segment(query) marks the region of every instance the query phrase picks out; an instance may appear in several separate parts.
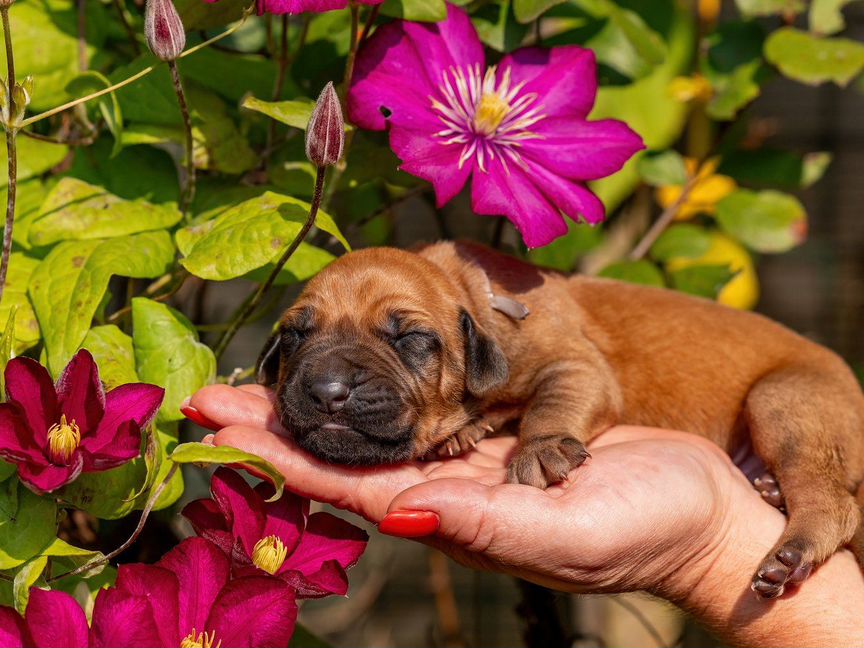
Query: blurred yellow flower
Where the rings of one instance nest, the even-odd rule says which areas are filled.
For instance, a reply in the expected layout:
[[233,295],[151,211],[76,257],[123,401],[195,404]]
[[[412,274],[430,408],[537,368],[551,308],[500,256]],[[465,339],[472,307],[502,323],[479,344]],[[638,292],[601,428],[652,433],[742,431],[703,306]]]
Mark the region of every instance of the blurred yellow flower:
[[721,10],[721,0],[698,0],[698,13],[701,20],[706,23],[714,23],[717,19]]
[[702,103],[706,103],[713,97],[713,89],[709,81],[703,76],[697,73],[692,76],[679,76],[672,79],[668,84],[667,91],[670,96],[677,101],[684,103],[692,101],[697,101]]
[[[699,169],[696,159],[686,158],[685,162],[688,178],[696,177],[695,182],[684,202],[680,207],[676,215],[675,220],[688,220],[701,213],[714,215],[716,209],[716,203],[737,189],[735,181],[729,177],[715,173],[718,165],[718,159],[707,160]],[[657,202],[665,209],[675,203],[680,197],[683,191],[683,185],[669,185],[659,187],[656,192]]]
[[673,272],[695,266],[720,265],[728,265],[732,271],[738,273],[720,292],[717,298],[718,303],[741,310],[751,310],[757,303],[759,296],[759,285],[752,258],[747,250],[736,241],[718,232],[712,232],[709,249],[699,258],[673,258],[666,262],[666,271]]

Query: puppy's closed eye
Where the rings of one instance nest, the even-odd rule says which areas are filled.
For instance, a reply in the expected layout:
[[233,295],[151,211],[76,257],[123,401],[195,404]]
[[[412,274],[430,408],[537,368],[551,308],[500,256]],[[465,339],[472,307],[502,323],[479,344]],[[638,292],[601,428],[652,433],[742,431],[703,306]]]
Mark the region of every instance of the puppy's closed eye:
[[411,330],[397,335],[390,344],[399,355],[403,362],[409,369],[420,370],[427,361],[439,350],[441,345],[439,337],[435,333],[419,330]]

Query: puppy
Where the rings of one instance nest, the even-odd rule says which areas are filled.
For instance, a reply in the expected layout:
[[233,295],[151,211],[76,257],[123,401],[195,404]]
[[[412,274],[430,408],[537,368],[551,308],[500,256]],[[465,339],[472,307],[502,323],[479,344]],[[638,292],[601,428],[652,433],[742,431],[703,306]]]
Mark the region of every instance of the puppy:
[[864,503],[864,397],[854,375],[838,356],[764,317],[670,291],[543,270],[474,244],[445,242],[410,251],[377,247],[347,254],[317,275],[285,315],[258,360],[259,383],[277,386],[277,415],[302,448],[331,463],[371,465],[465,452],[491,430],[517,433],[520,441],[508,469],[509,480],[542,488],[562,480],[589,456],[584,445],[610,426],[620,423],[678,429],[700,434],[730,452],[749,442],[782,487],[788,518],[787,529],[753,576],[753,589],[764,597],[779,597],[787,584],[799,582],[840,547],[850,542],[861,561],[864,551],[861,507]]

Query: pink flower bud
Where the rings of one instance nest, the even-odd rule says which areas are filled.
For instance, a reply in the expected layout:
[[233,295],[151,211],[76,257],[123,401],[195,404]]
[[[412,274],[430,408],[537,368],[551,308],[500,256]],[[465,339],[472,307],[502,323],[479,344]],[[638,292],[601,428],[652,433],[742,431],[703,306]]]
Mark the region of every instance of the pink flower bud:
[[342,156],[344,143],[344,122],[340,102],[332,82],[329,82],[321,92],[306,130],[306,154],[309,160],[317,166],[335,165]]
[[145,11],[145,33],[149,48],[160,59],[164,61],[174,61],[182,52],[186,43],[185,31],[181,20],[171,0],[147,0],[147,5]]

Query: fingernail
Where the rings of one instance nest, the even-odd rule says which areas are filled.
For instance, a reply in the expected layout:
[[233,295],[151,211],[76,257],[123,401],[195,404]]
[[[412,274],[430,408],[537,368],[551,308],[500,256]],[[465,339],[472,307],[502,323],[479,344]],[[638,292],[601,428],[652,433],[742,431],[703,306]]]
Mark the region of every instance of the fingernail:
[[397,537],[412,538],[428,536],[436,532],[439,528],[440,520],[438,514],[430,511],[419,511],[405,510],[388,513],[381,521],[378,526],[379,532]]
[[207,434],[201,439],[201,443],[206,445],[210,445],[213,446],[214,444],[215,435],[213,434]]
[[217,431],[221,429],[221,426],[206,417],[193,407],[188,405],[180,406],[180,411],[187,419],[200,426],[210,430]]

